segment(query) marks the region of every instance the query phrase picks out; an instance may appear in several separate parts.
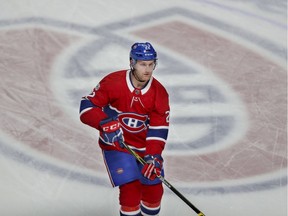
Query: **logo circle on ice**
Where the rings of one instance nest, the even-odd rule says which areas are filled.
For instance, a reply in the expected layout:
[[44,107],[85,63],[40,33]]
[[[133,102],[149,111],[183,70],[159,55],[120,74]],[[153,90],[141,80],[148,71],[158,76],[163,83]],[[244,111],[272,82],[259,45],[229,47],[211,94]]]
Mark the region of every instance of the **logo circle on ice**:
[[[286,175],[282,173],[287,167],[286,146],[286,138],[285,111],[281,105],[286,102],[285,94],[280,94],[285,87],[285,72],[282,67],[266,56],[246,48],[237,42],[226,40],[214,34],[212,30],[220,25],[220,21],[215,22],[209,33],[182,20],[167,20],[162,23],[156,22],[154,28],[146,24],[153,19],[142,17],[137,24],[139,28],[128,29],[126,33],[132,35],[143,35],[148,39],[152,36],[155,44],[165,46],[165,52],[159,48],[159,60],[164,62],[156,71],[171,96],[172,114],[168,142],[165,148],[166,174],[176,182],[186,181],[181,187],[193,192],[206,191],[221,192],[219,193],[268,189],[287,181]],[[19,29],[19,21],[14,29],[12,20],[10,28],[0,32],[3,43],[14,41],[14,50],[4,50],[10,46],[4,46],[2,54],[14,52],[16,57],[23,60],[14,65],[12,60],[4,64],[14,78],[6,77],[6,70],[1,70],[5,91],[1,100],[4,107],[12,111],[11,115],[2,115],[3,121],[10,123],[1,125],[3,134],[9,135],[13,142],[4,140],[0,145],[0,150],[12,158],[42,170],[48,170],[58,175],[102,185],[106,183],[105,169],[99,148],[96,143],[95,130],[91,135],[89,130],[79,123],[78,114],[79,101],[111,68],[111,61],[107,66],[102,58],[107,59],[111,58],[111,48],[127,53],[130,42],[109,30],[109,36],[117,35],[118,42],[103,37],[94,30],[99,37],[93,41],[82,29],[73,24],[73,32],[57,30],[61,21],[34,18],[28,22],[42,23],[40,28]],[[136,133],[146,128],[148,123],[147,117],[130,113],[120,115],[119,119],[123,129]],[[25,99],[26,110],[19,106],[6,95]],[[270,51],[278,46],[271,41],[263,39],[259,45],[261,49],[266,49],[262,44],[271,45]],[[216,80],[213,76],[203,76],[204,69],[210,67],[209,70],[222,77]],[[174,10],[176,16],[194,15],[192,11]],[[205,43],[200,42],[204,37],[209,45],[209,53],[205,53]],[[257,36],[247,32],[245,40],[256,41],[251,37]],[[35,67],[28,62],[37,62],[48,67]],[[28,46],[34,40],[39,41],[40,47]],[[237,105],[235,94],[242,104],[241,110]],[[204,61],[196,50],[204,51]],[[185,171],[177,169],[180,160]],[[193,40],[183,43],[195,37],[199,42],[192,44]],[[125,31],[121,20],[118,29]],[[86,168],[79,171],[74,170],[76,166]],[[242,124],[246,116],[250,124]],[[235,26],[229,26],[234,30],[240,30]],[[271,52],[277,58],[280,54]],[[232,50],[237,50],[237,53],[230,54]],[[56,24],[52,32],[50,26]],[[189,50],[190,43],[195,48]],[[231,74],[237,74],[236,80]],[[32,88],[27,89],[27,82]],[[35,78],[30,85],[31,77]],[[75,31],[80,32],[75,37]],[[20,148],[21,143],[26,148]],[[45,153],[48,159],[43,159]],[[169,57],[169,50],[173,53]],[[178,34],[183,31],[187,34]],[[179,38],[186,35],[188,38]]]

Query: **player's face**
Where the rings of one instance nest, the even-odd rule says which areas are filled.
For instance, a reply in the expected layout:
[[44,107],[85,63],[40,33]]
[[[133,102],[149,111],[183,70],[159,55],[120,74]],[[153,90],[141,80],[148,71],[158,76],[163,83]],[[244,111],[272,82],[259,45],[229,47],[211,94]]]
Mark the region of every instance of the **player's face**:
[[155,61],[153,60],[149,61],[137,61],[137,62],[134,66],[136,76],[138,77],[139,81],[143,82],[147,82],[151,78],[153,70],[154,70],[155,66]]

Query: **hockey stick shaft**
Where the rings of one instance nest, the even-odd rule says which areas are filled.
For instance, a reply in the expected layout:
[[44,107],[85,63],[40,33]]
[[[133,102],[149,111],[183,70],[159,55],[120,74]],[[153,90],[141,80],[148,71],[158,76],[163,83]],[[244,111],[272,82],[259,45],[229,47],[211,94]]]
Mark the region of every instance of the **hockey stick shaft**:
[[[191,208],[199,215],[197,216],[205,216],[204,213],[203,213],[195,206],[184,196],[173,186],[161,175],[157,175],[157,176],[163,183],[164,184],[172,191],[182,200]],[[127,150],[143,165],[147,164],[146,163],[146,161],[141,157],[125,143],[123,141],[122,143]]]

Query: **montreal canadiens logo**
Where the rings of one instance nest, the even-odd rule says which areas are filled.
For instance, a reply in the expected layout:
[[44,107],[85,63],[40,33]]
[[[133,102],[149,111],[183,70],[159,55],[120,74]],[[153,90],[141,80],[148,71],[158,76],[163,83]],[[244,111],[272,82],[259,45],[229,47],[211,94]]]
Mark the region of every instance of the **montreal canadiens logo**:
[[[287,185],[287,154],[286,94],[282,93],[287,90],[286,73],[286,48],[259,36],[219,20],[212,20],[204,15],[187,10],[177,8],[168,10],[177,17],[148,25],[153,19],[142,16],[137,23],[137,28],[123,28],[123,20],[114,23],[116,30],[126,31],[127,35],[140,35],[154,42],[160,55],[164,50],[163,66],[157,68],[157,73],[169,92],[172,114],[168,141],[165,147],[166,175],[187,193],[232,193],[272,189]],[[13,41],[13,46],[2,46],[2,59],[12,58],[12,61],[5,61],[5,70],[0,70],[3,87],[6,91],[1,91],[1,100],[3,113],[1,126],[0,154],[47,173],[91,184],[107,185],[107,177],[100,148],[96,144],[95,132],[81,123],[78,116],[79,102],[82,96],[88,94],[91,89],[109,71],[99,55],[106,59],[111,57],[111,48],[127,52],[127,42],[133,42],[119,36],[118,32],[110,31],[103,34],[103,25],[99,29],[67,23],[71,28],[63,30],[63,22],[44,18],[33,18],[2,22],[0,34],[3,45]],[[123,129],[136,134],[147,129],[149,120],[147,116],[130,113],[120,113],[119,118]],[[251,43],[265,51],[265,55],[245,45]],[[213,32],[214,28],[219,28],[223,34]],[[39,47],[29,45],[40,40]],[[178,158],[184,162],[179,170]],[[233,41],[239,37],[243,37],[243,41]],[[19,97],[23,106],[15,106],[19,101]],[[234,39],[230,36],[241,31]],[[102,38],[107,33],[112,38]],[[211,31],[204,30],[211,24]],[[91,32],[95,36],[95,40],[91,40]],[[33,26],[26,28],[31,21]],[[176,34],[180,31],[188,34]],[[225,38],[224,30],[228,31]],[[115,38],[120,42],[115,44]],[[200,56],[198,50],[203,50]],[[156,17],[160,18],[157,10]],[[21,22],[26,25],[20,27]]]
[[138,133],[146,129],[147,128],[147,124],[148,118],[146,115],[141,115],[134,113],[122,113],[118,115],[118,120],[119,118],[120,123],[123,128],[131,133]]

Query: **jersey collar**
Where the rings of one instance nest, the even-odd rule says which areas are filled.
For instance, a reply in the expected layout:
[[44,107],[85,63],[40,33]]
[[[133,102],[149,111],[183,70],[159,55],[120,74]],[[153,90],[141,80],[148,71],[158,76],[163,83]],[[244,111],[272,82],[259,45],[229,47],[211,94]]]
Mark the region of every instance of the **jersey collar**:
[[[130,77],[131,70],[127,70],[126,75],[126,82],[129,89],[131,93],[135,90],[135,88],[132,83],[132,81]],[[152,75],[150,79],[143,89],[141,89],[141,94],[144,95],[150,88],[152,83],[153,77]]]

